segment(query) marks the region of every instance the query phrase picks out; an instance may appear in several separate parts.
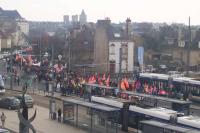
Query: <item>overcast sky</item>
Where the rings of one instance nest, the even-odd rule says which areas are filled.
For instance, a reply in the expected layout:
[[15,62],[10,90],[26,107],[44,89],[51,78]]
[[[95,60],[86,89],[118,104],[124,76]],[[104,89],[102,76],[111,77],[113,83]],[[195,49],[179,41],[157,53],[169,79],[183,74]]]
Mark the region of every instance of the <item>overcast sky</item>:
[[130,17],[132,21],[137,22],[164,22],[171,23],[175,22],[188,24],[188,17],[191,16],[191,25],[200,25],[200,0],[0,0],[0,5],[3,9],[14,10],[14,9],[18,10],[22,17],[28,20],[53,21],[62,21],[63,15],[68,14],[66,15],[80,14],[81,10],[84,9],[88,17],[88,20],[94,22],[98,19],[103,19],[108,16],[112,22],[122,22],[128,17]]

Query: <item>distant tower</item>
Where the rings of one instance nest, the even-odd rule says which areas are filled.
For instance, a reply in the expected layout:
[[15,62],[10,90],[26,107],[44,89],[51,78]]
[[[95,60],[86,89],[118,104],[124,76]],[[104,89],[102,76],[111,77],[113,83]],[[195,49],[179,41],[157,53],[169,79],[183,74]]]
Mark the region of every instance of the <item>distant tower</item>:
[[79,18],[80,20],[80,25],[83,25],[87,23],[87,16],[84,11],[83,9]]
[[64,15],[63,17],[63,21],[65,26],[69,25],[69,15]]
[[78,23],[78,15],[72,15],[72,23]]
[[182,32],[182,28],[180,27],[179,26],[178,33],[178,41],[181,41],[183,38]]
[[128,18],[126,20],[126,39],[129,39],[129,36],[131,35],[132,29],[131,24],[131,20],[132,19]]

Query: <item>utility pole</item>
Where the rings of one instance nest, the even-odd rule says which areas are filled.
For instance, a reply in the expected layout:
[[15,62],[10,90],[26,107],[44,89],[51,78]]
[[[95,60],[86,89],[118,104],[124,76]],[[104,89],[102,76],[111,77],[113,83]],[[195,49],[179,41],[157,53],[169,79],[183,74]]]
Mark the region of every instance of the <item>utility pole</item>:
[[51,43],[52,47],[52,54],[51,63],[53,67],[54,61],[54,45],[55,44]]
[[[65,68],[67,68],[67,64],[66,66],[67,60],[67,42],[68,44],[67,40],[68,42],[68,37],[67,39],[68,35],[66,29],[65,30],[65,48],[64,52],[65,50],[64,54],[65,64]],[[67,69],[66,70],[67,72]]]
[[40,51],[40,62],[42,62],[41,49],[42,49],[41,45],[42,41],[41,42],[42,34],[41,27],[41,23],[39,23],[39,28],[40,26],[39,33],[40,31],[39,35],[40,33],[39,39]]
[[68,39],[69,37],[68,42],[68,72],[70,72],[71,68],[71,48],[70,44],[71,38],[70,39],[71,35],[69,32],[69,36]]
[[190,20],[190,16],[189,18],[189,43],[187,45],[187,71],[186,75],[189,76],[190,60],[190,47],[192,42],[191,31]]
[[11,42],[11,46],[10,55],[10,69],[11,67],[10,72],[10,89],[13,90],[13,42]]
[[121,64],[122,60],[122,48],[119,49],[119,55],[120,53],[119,58],[119,70],[118,83],[119,87],[118,85],[119,91],[120,93],[121,89],[121,66],[122,62]]

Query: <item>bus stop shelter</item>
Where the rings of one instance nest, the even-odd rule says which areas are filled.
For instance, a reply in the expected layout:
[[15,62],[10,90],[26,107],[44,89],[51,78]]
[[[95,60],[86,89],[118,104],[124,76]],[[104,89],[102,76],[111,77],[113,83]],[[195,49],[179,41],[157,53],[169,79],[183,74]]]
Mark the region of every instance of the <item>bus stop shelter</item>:
[[142,121],[140,122],[142,133],[199,133],[199,131],[195,129],[185,127],[177,125],[166,123],[158,121],[152,120],[144,120],[146,121]]
[[135,96],[140,97],[141,101],[140,103],[144,105],[144,106],[155,107],[161,107],[171,109],[176,111],[181,112],[188,115],[190,114],[190,106],[192,102],[188,101],[181,100],[175,99],[164,97],[159,96],[151,95],[141,93],[126,91],[124,91],[120,93],[125,94],[129,96]]
[[86,130],[91,133],[117,133],[118,126],[117,122],[119,113],[119,109],[106,106],[94,103],[84,101],[80,100],[70,99],[68,99],[63,101],[63,122],[67,124],[70,124],[79,128]]

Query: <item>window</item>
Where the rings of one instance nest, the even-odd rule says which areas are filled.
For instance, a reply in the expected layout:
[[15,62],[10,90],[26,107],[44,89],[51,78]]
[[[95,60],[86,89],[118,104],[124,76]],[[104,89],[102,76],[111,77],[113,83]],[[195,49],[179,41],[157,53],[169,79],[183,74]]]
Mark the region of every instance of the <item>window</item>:
[[115,71],[116,67],[116,62],[114,61],[110,61],[110,73],[115,73],[116,69]]
[[128,49],[127,44],[122,44],[122,54],[126,54],[128,51]]
[[113,55],[115,54],[115,44],[111,44],[110,49],[110,54]]
[[178,43],[179,47],[185,47],[185,41],[179,41]]
[[126,70],[126,66],[127,64],[126,60],[122,60],[122,65],[121,63],[122,67],[122,70],[126,71],[124,70]]

